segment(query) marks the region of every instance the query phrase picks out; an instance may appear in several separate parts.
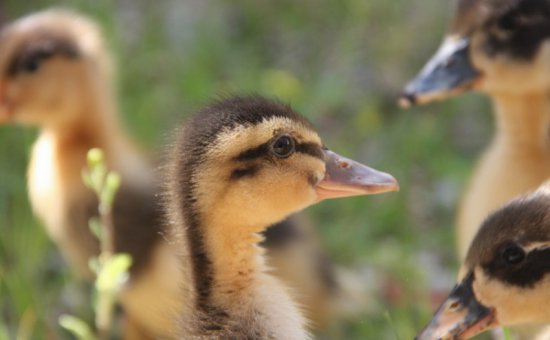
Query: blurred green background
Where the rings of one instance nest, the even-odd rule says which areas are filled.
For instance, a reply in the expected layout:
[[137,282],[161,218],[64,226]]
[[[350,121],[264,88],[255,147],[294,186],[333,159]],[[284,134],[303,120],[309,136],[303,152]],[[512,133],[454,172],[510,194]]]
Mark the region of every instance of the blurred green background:
[[[118,84],[122,117],[131,134],[146,147],[155,150],[165,141],[171,127],[213,97],[230,93],[258,93],[282,98],[311,120],[332,149],[394,174],[401,184],[401,192],[378,196],[329,201],[306,210],[320,230],[324,246],[334,260],[365,276],[373,287],[372,310],[355,320],[332,327],[323,339],[410,339],[429,321],[436,298],[451,288],[456,270],[453,227],[456,205],[475,160],[490,136],[491,124],[487,101],[479,95],[465,95],[447,102],[408,110],[399,109],[395,103],[400,89],[419,69],[439,44],[451,14],[451,2],[436,0],[236,0],[232,1],[186,0],[147,1],[143,0],[76,0],[70,1],[8,0],[0,3],[2,19],[9,20],[52,5],[72,7],[90,15],[101,23],[118,65]],[[83,315],[89,307],[63,261],[32,214],[26,196],[25,172],[29,151],[37,131],[14,126],[0,126],[0,339],[70,338],[57,325],[57,318],[63,311]]]

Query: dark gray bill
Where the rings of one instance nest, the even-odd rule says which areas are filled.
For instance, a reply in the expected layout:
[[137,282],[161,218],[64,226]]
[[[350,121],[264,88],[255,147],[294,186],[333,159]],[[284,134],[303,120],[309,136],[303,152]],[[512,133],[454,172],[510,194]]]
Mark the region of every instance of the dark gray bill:
[[454,287],[447,299],[440,306],[429,324],[415,339],[420,340],[453,339],[467,339],[480,333],[497,325],[494,310],[486,307],[478,301],[472,288],[472,284],[474,276],[471,272],[461,283]]
[[402,107],[408,107],[412,105],[423,104],[447,97],[470,88],[474,81],[480,76],[480,72],[474,68],[471,62],[469,54],[470,42],[468,38],[447,37],[442,44],[438,51],[424,67],[415,79],[408,83],[402,93],[399,102]]

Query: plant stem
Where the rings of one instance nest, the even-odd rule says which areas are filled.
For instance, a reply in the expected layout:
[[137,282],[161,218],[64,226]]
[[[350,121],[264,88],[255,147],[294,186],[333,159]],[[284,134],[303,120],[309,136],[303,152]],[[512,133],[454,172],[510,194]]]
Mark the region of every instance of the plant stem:
[[[98,330],[98,340],[107,340],[109,337],[109,332],[113,317],[114,299],[112,292],[106,291],[104,292],[99,292],[96,314],[96,326]],[[102,229],[102,236],[100,243],[101,252],[99,258],[100,263],[102,268],[115,253],[114,240],[114,229],[113,216],[111,207],[107,207],[107,209],[100,209],[100,218]]]

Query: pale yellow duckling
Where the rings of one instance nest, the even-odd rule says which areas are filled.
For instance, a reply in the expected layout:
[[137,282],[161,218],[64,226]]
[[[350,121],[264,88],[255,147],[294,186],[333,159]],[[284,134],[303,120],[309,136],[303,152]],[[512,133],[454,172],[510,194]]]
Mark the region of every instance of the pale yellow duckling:
[[186,307],[181,314],[181,338],[222,339],[309,339],[306,320],[286,287],[270,274],[262,250],[258,245],[262,240],[261,232],[269,226],[306,207],[327,198],[379,193],[398,189],[397,182],[392,177],[329,151],[307,121],[285,105],[259,97],[237,97],[214,103],[197,113],[179,133],[168,167],[167,202],[166,211],[184,262],[182,269],[190,280],[184,286]]
[[122,292],[121,301],[129,318],[128,325],[129,339],[149,335],[167,335],[174,326],[168,316],[171,308],[176,308],[177,284],[178,276],[171,273],[170,266],[177,268],[177,259],[162,238],[161,220],[155,194],[158,190],[152,167],[135,147],[120,126],[111,75],[112,71],[111,59],[104,44],[99,28],[87,18],[67,10],[49,10],[22,18],[3,28],[0,37],[0,121],[40,127],[39,136],[32,149],[28,171],[28,192],[34,212],[44,224],[47,232],[75,271],[87,279],[93,277],[88,265],[89,259],[98,254],[98,242],[89,230],[88,220],[97,213],[97,201],[93,193],[84,186],[80,173],[85,166],[87,150],[96,146],[104,150],[107,166],[121,174],[122,186],[116,198],[114,209],[115,235],[115,249],[132,255],[131,280]]
[[[436,313],[430,324],[419,336],[418,340],[441,339],[467,339],[485,330],[498,326],[511,326],[546,323],[550,323],[550,310],[547,304],[550,299],[550,183],[546,183],[534,192],[515,199],[488,217],[473,240],[459,274],[458,283]],[[546,335],[539,339],[547,339]]]
[[493,103],[495,119],[495,134],[491,143],[480,159],[465,191],[458,214],[457,231],[459,254],[463,258],[479,226],[487,214],[517,195],[534,189],[550,176],[550,140],[548,132],[550,128],[550,2],[542,0],[483,0],[477,1],[459,0],[451,27],[438,51],[414,81],[408,84],[401,99],[403,104],[421,104],[449,97],[471,89],[487,94]]

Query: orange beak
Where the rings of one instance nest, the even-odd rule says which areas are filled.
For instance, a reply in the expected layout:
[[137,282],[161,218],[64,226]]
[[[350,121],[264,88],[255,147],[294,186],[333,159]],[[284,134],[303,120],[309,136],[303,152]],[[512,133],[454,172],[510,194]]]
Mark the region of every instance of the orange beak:
[[325,155],[326,171],[325,176],[315,187],[319,201],[330,198],[344,197],[362,195],[375,194],[399,190],[399,185],[395,178],[391,175],[374,169],[355,161],[339,155],[329,150],[324,150]]

